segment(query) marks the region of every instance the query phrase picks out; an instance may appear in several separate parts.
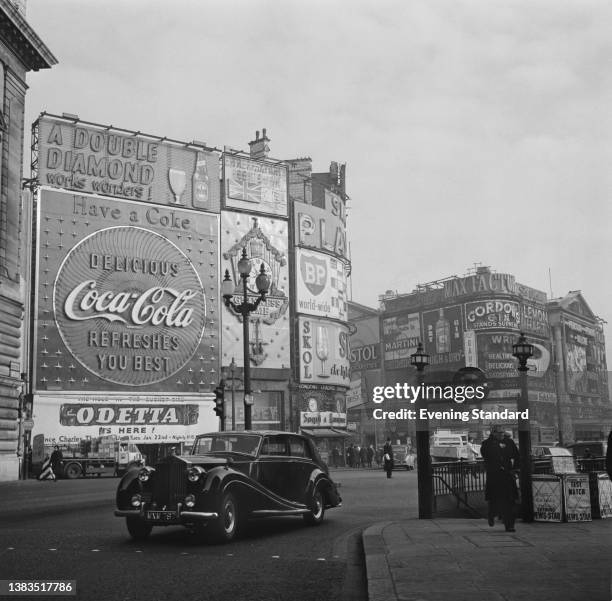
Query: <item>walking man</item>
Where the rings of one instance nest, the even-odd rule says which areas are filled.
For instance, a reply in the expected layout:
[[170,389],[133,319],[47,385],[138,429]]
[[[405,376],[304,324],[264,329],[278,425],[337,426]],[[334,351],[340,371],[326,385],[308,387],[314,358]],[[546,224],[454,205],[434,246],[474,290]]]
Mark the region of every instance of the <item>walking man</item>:
[[488,502],[488,526],[494,526],[496,515],[501,515],[507,532],[515,532],[514,525],[515,521],[514,510],[515,503],[518,498],[518,492],[513,471],[519,460],[519,452],[512,438],[504,438],[504,431],[500,425],[493,425],[491,429],[490,437],[481,444],[480,453],[484,460],[486,473],[485,498]]
[[383,448],[383,452],[384,468],[386,472],[388,478],[392,478],[393,464],[393,450],[390,438],[387,438],[386,442]]

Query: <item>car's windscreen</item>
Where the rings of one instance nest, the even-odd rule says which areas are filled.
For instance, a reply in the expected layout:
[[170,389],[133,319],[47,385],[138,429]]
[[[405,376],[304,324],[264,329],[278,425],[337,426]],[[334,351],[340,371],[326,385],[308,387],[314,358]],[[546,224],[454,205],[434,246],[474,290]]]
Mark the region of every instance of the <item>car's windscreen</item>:
[[261,439],[261,437],[256,435],[227,435],[220,434],[207,436],[198,437],[195,442],[192,449],[192,454],[197,455],[206,454],[223,453],[227,452],[232,453],[238,453],[255,456]]

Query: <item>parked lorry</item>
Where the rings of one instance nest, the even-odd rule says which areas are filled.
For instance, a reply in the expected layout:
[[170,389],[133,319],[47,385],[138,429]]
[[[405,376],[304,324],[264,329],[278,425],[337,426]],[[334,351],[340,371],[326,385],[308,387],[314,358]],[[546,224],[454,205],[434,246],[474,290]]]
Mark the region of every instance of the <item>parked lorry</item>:
[[103,437],[81,440],[78,446],[72,446],[61,448],[63,456],[61,471],[58,476],[70,479],[91,475],[99,476],[104,475],[120,476],[133,467],[144,465],[143,457],[135,444],[127,439],[122,439],[112,436]]
[[432,459],[439,461],[475,460],[480,457],[478,448],[469,441],[467,432],[454,432],[450,430],[437,430],[433,434],[430,452]]

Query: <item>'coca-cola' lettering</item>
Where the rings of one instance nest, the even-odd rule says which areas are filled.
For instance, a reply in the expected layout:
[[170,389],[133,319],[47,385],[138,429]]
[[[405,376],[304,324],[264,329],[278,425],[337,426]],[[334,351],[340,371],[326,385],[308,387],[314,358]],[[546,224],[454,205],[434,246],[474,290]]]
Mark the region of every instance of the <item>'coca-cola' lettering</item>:
[[[112,322],[120,322],[125,324],[129,327],[141,326],[147,324],[186,328],[192,322],[193,309],[185,305],[197,295],[198,291],[189,289],[181,292],[168,287],[152,287],[140,293],[134,292],[119,292],[107,291],[100,293],[97,289],[95,280],[86,280],[78,285],[67,295],[64,305],[64,312],[67,318],[76,321],[82,321],[100,318]],[[129,319],[130,323],[122,315],[129,311]],[[168,297],[170,302],[162,303]]]

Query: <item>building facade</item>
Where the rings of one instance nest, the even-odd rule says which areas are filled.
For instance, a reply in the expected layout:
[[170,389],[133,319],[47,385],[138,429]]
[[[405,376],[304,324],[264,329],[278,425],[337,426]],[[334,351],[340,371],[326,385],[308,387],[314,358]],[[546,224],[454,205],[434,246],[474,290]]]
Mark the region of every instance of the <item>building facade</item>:
[[[200,141],[184,142],[86,121],[72,114],[42,114],[33,126],[33,203],[36,209],[32,233],[31,374],[29,385],[33,394],[33,447],[35,461],[55,443],[69,450],[85,439],[114,436],[135,442],[151,461],[175,447],[188,446],[199,431],[244,428],[244,343],[242,315],[222,302],[219,283],[225,278],[233,283],[235,300],[239,305],[245,296],[237,262],[245,250],[253,269],[247,285],[247,301],[256,300],[255,277],[263,266],[271,285],[265,300],[248,317],[248,353],[253,401],[251,412],[253,429],[284,429],[311,434],[325,456],[333,439],[343,439],[346,426],[345,393],[349,383],[346,230],[344,174],[334,162],[328,174],[312,174],[309,167],[302,175],[301,198],[289,194],[293,162],[270,159],[266,130],[249,143],[249,152],[209,147]],[[214,390],[222,380],[226,384],[223,423],[214,418]]]
[[28,261],[24,240],[24,225],[28,223],[22,193],[23,152],[24,144],[24,109],[27,86],[25,73],[51,67],[58,62],[25,20],[25,2],[12,2],[0,0],[0,253],[0,480],[13,480],[18,478],[25,447],[24,435],[30,424],[29,406],[24,387],[25,372],[24,343],[27,330],[24,325],[26,286],[23,280]]
[[[427,385],[449,385],[462,367],[480,368],[487,378],[487,398],[460,403],[435,397],[429,399],[430,409],[440,411],[478,409],[487,412],[516,411],[520,388],[517,366],[512,347],[522,331],[534,348],[534,355],[528,362],[528,387],[532,441],[544,443],[562,442],[566,444],[579,439],[601,439],[612,423],[605,358],[605,344],[601,323],[579,292],[569,293],[565,298],[549,301],[544,292],[519,283],[512,274],[496,273],[487,267],[479,267],[465,277],[453,276],[418,286],[413,292],[404,295],[391,291],[380,296],[380,382],[386,386],[417,384],[415,370],[410,364],[410,356],[422,341],[430,363],[425,372]],[[432,419],[429,427],[461,431],[478,440],[485,438],[491,423],[485,417],[461,422],[454,419]],[[369,411],[355,411],[363,443],[372,437],[370,419],[372,414],[371,389],[364,393],[359,358],[356,355],[352,375],[355,387],[362,386],[356,397],[369,404]],[[414,443],[414,420],[384,420],[376,428],[399,443]],[[395,412],[408,407],[405,400],[386,399],[381,408]],[[358,331],[365,312],[356,310],[351,321],[352,329]],[[517,421],[504,424],[516,435],[518,427]],[[379,377],[376,371],[366,379]],[[359,341],[355,349],[363,349]]]

